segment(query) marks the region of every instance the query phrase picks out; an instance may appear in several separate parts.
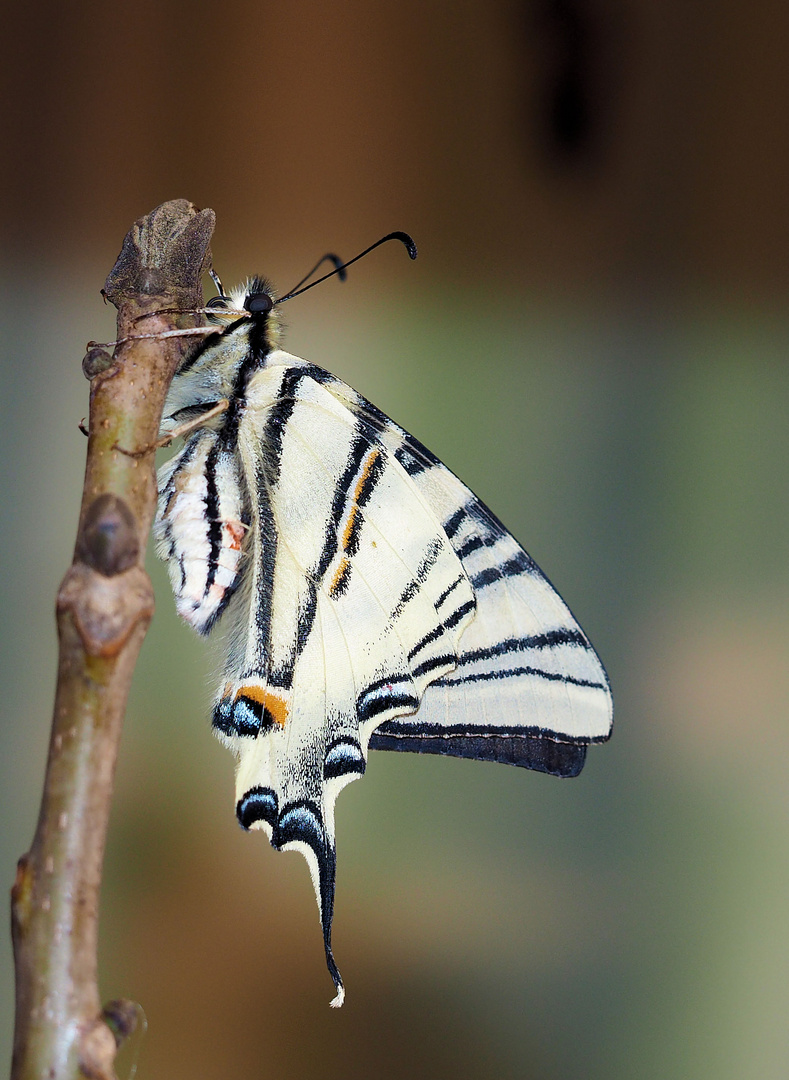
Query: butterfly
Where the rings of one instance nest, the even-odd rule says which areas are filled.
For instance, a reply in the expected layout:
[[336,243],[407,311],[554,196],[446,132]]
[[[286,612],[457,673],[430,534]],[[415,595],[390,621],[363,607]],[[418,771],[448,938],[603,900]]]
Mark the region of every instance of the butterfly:
[[[159,500],[154,529],[158,554],[167,561],[179,614],[202,635],[220,625],[224,632],[224,677],[213,707],[213,729],[236,757],[236,815],[244,830],[263,829],[276,849],[300,850],[307,859],[319,906],[327,965],[341,1006],[345,992],[331,947],[336,861],[334,807],[340,789],[364,774],[370,749],[440,754],[512,764],[560,776],[575,776],[582,769],[588,744],[609,738],[613,703],[604,667],[568,608],[528,554],[487,507],[424,446],[338,377],[281,349],[277,305],[297,292],[314,271],[279,302],[271,285],[259,276],[227,295],[214,275],[220,293],[207,308],[214,330],[176,373],[165,404],[162,435],[186,433],[182,447],[158,472]],[[399,239],[416,256],[412,238],[398,232],[383,239]],[[346,265],[329,255],[341,276]]]

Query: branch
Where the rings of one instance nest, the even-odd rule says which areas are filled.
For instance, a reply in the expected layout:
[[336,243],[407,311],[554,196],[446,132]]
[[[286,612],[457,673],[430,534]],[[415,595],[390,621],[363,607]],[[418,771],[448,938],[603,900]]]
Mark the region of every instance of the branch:
[[[102,864],[117,751],[131,676],[153,611],[153,592],[142,564],[156,501],[154,453],[164,401],[173,373],[197,340],[194,336],[134,337],[193,327],[200,321],[188,312],[202,306],[201,274],[210,266],[209,243],[215,220],[212,210],[199,211],[185,200],[173,200],[135,223],[105,284],[105,295],[118,309],[118,345],[113,359],[92,349],[83,366],[91,380],[89,436],[83,497],[74,560],[58,591],[57,614],[60,653],[54,714],[41,809],[32,848],[20,859],[12,895],[12,928],[16,974],[16,1012],[12,1080],[113,1080],[116,1046],[134,1025],[132,1004],[114,1001],[101,1010],[97,981],[97,917]],[[148,447],[142,456],[126,452]]]

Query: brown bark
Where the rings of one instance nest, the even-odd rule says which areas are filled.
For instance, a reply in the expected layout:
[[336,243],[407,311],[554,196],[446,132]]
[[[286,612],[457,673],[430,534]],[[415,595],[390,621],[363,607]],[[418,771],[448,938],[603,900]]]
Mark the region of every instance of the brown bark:
[[142,563],[157,496],[153,453],[124,453],[154,447],[166,393],[177,366],[198,340],[194,337],[134,338],[197,325],[192,310],[202,306],[201,276],[210,264],[209,243],[215,219],[212,210],[199,211],[184,199],[162,205],[133,225],[104,288],[107,297],[118,309],[118,346],[110,364],[92,349],[83,368],[91,378],[89,436],[83,499],[74,558],[58,593],[59,668],[50,745],[39,820],[31,850],[20,859],[12,897],[12,928],[16,973],[16,1012],[12,1080],[75,1080],[80,1077],[111,1080],[117,1042],[128,1027],[130,1012],[121,1001],[101,1009],[97,980],[97,919],[103,855],[118,745],[128,691],[138,653],[153,612],[153,593]]

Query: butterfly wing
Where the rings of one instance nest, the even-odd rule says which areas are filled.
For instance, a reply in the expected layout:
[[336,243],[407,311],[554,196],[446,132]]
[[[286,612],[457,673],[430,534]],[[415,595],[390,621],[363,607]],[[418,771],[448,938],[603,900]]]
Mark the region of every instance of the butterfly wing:
[[[306,856],[318,897],[328,965],[342,1003],[344,991],[330,948],[335,872],[334,801],[343,786],[364,773],[368,747],[450,754],[515,763],[567,776],[580,771],[587,742],[606,738],[610,727],[610,694],[602,666],[563,602],[524,551],[488,510],[435,457],[362,397],[328,373],[277,350],[249,380],[232,438],[204,429],[191,436],[180,455],[160,475],[159,549],[168,558],[180,611],[200,629],[209,627],[226,608],[227,676],[214,710],[214,727],[237,756],[237,815],[244,828],[262,828],[278,849],[295,848]],[[244,535],[239,550],[234,539],[240,526]]]
[[431,506],[396,458],[323,383],[324,373],[277,352],[246,386],[244,413],[238,428],[237,456],[253,513],[245,555],[249,584],[228,610],[231,646],[227,680],[216,706],[214,725],[237,755],[237,814],[244,827],[265,829],[276,848],[296,848],[307,857],[320,906],[328,964],[342,1001],[342,984],[332,957],[330,939],[335,875],[334,802],[343,786],[364,773],[369,737],[382,720],[417,710],[429,683],[457,667],[460,637],[474,616],[474,596],[460,561]]
[[230,602],[241,579],[242,549],[249,523],[249,501],[241,481],[237,459],[231,448],[223,446],[216,431],[204,428],[191,433],[180,451],[160,469],[158,476],[159,498],[154,530],[157,554],[167,562],[178,613],[200,633],[207,635]]
[[371,438],[378,437],[404,468],[437,515],[475,594],[476,615],[462,637],[457,667],[432,681],[417,712],[384,721],[371,738],[369,748],[433,753],[510,763],[561,776],[574,776],[582,769],[588,743],[605,741],[611,734],[612,700],[607,675],[597,655],[569,609],[536,564],[490,510],[426,448],[355,391],[336,379],[329,386],[353,411]]

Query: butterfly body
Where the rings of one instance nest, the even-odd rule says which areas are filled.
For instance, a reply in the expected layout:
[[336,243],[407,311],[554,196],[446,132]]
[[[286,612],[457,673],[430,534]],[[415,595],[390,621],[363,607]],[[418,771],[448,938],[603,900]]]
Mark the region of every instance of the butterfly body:
[[[610,690],[601,663],[569,611],[537,566],[489,510],[434,456],[364,398],[331,374],[280,349],[275,303],[270,287],[256,278],[216,312],[224,325],[176,375],[165,410],[163,434],[190,417],[198,423],[174,458],[159,471],[160,500],[155,530],[159,554],[167,560],[179,611],[201,634],[220,621],[226,632],[225,678],[214,705],[213,726],[237,757],[237,816],[244,828],[262,828],[276,848],[294,848],[306,855],[318,898],[328,964],[341,1004],[344,992],[330,946],[335,874],[334,803],[341,788],[364,773],[369,749],[412,750],[505,762],[565,776],[580,772],[588,743],[608,738],[611,720]],[[200,426],[199,416],[224,398],[229,407]]]

